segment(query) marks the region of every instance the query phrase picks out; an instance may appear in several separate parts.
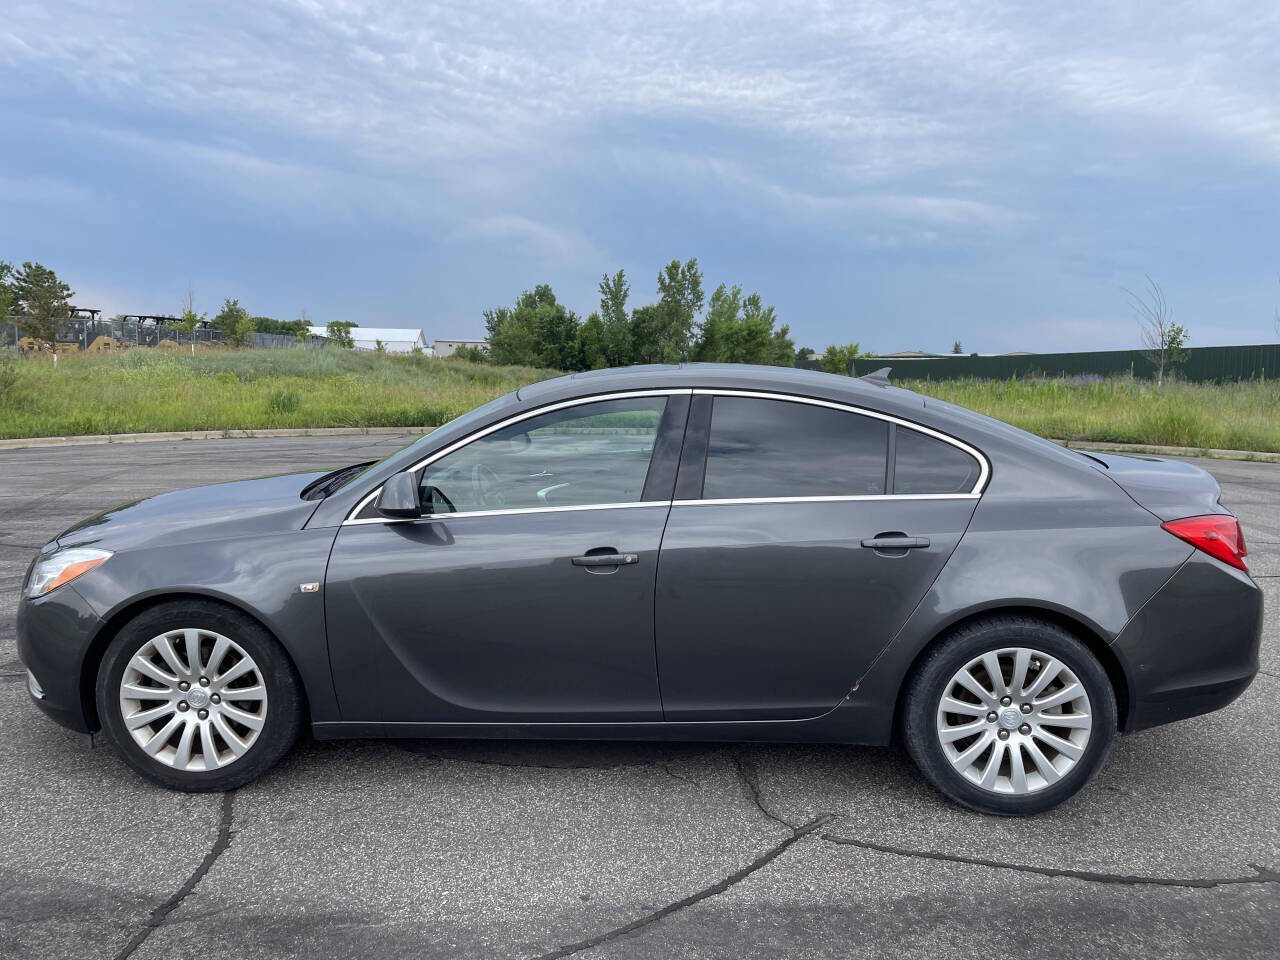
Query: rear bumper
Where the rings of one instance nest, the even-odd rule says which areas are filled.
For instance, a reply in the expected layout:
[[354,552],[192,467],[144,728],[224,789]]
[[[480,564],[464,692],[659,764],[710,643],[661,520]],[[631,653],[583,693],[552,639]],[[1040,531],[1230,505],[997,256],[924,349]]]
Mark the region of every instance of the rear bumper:
[[1231,703],[1247,689],[1258,671],[1263,613],[1262,592],[1248,576],[1198,552],[1191,557],[1131,620],[1111,646],[1124,671],[1128,688],[1124,730],[1134,731],[1214,711]]
[[101,619],[69,584],[38,600],[20,599],[16,623],[19,658],[29,671],[28,691],[34,703],[55,721],[77,732],[88,733],[94,728],[80,683],[84,662]]

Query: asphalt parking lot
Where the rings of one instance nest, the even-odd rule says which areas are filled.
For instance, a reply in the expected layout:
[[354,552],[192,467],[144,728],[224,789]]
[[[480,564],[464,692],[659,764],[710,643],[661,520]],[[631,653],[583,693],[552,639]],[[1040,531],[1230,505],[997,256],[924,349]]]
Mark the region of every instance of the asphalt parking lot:
[[1121,739],[1100,779],[1066,807],[1032,820],[1000,820],[963,812],[944,802],[920,781],[906,756],[895,749],[445,741],[303,743],[279,770],[233,794],[187,796],[145,784],[107,749],[52,724],[28,703],[12,621],[22,575],[36,548],[75,520],[125,500],[192,485],[368,459],[391,451],[411,438],[367,437],[189,441],[0,451],[0,955],[49,958],[354,956],[471,957],[1037,957],[1276,957],[1280,934],[1280,465],[1203,460],[1244,524],[1253,572],[1268,595],[1262,673],[1241,700],[1222,712]]

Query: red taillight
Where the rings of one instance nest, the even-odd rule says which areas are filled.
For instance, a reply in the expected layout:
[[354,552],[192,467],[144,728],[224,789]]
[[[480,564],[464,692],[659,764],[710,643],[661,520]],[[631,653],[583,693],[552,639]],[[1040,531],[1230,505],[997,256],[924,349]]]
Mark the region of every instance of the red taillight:
[[1180,519],[1163,523],[1162,528],[1212,556],[1238,569],[1247,572],[1247,567],[1244,561],[1247,551],[1242,531],[1236,518],[1230,515],[1207,515]]

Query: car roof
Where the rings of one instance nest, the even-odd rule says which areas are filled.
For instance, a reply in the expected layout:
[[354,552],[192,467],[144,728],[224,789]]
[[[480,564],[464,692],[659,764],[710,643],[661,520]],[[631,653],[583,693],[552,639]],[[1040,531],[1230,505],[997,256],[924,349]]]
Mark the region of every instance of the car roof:
[[868,380],[804,369],[744,364],[684,363],[624,367],[581,372],[524,386],[517,391],[517,401],[543,403],[606,392],[674,388],[707,388],[772,391],[822,398],[863,406],[882,408],[887,406],[910,410],[922,409],[925,401],[920,395],[888,385],[883,381]]

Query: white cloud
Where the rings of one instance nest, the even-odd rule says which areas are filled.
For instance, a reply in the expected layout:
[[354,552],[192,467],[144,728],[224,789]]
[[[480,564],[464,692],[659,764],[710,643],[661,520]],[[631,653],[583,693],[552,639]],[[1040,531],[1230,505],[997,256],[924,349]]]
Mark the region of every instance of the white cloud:
[[400,172],[445,159],[452,163],[545,150],[559,138],[577,136],[608,117],[654,118],[747,131],[773,139],[797,139],[844,156],[813,158],[837,170],[853,151],[852,167],[886,177],[970,157],[988,157],[999,147],[988,139],[1011,123],[1006,111],[1066,110],[1087,116],[1121,116],[1203,136],[1206,131],[1269,159],[1280,156],[1280,103],[1274,95],[1278,53],[1257,38],[1280,31],[1275,5],[1258,4],[1233,16],[1194,8],[1151,7],[1148,17],[1099,3],[1052,15],[1011,6],[933,3],[908,9],[894,2],[850,4],[746,3],[721,4],[576,2],[447,4],[256,1],[181,8],[92,3],[20,6],[10,21],[2,49],[11,69],[51,71],[101,103],[200,116],[222,128],[301,138],[361,162]]
[[81,184],[44,176],[22,176],[12,177],[0,176],[0,200],[16,205],[29,205],[41,207],[76,208],[83,210],[83,205],[93,201],[92,192]]
[[504,214],[479,219],[466,224],[454,232],[453,238],[457,240],[485,240],[521,246],[548,260],[557,258],[596,260],[602,253],[585,237],[573,230],[559,228],[518,215]]
[[[779,231],[826,249],[872,249],[887,259],[966,248],[1018,259],[1027,284],[1059,296],[1034,270],[1049,271],[1070,288],[1201,263],[1196,230],[1213,211],[1171,208],[1213,182],[1274,194],[1280,149],[1280,7],[1270,0],[1222,4],[1179,2],[1040,4],[875,0],[619,3],[614,0],[493,0],[432,4],[409,0],[237,0],[191,5],[75,0],[9,7],[0,31],[0,86],[8,128],[60,126],[62,138],[112,148],[117,167],[82,183],[11,150],[0,161],[0,199],[26,194],[52,210],[111,201],[116,176],[162,167],[178,196],[246,227],[258,216],[272,225],[396,228],[385,233],[516,251],[524,262],[562,259],[591,274],[704,223],[730,247],[729,229],[750,219],[758,262],[778,261],[770,239]],[[1262,256],[1247,237],[1214,282],[1224,291]],[[604,216],[594,207],[602,195],[618,205]]]

